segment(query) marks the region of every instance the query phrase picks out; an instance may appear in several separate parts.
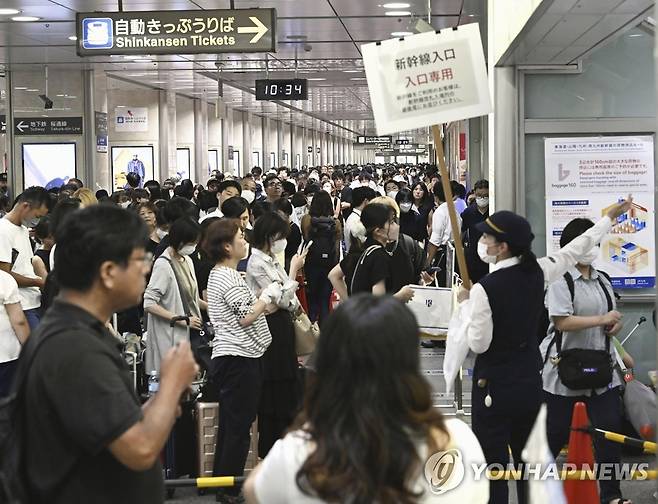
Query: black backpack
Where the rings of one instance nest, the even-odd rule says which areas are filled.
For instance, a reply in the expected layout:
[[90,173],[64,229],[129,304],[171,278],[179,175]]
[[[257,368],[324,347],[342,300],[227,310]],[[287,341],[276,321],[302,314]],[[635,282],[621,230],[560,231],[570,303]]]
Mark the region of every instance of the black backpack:
[[307,264],[326,269],[332,269],[338,262],[338,257],[336,227],[336,220],[332,217],[311,217],[311,229],[309,234],[309,238],[313,243],[309,250],[306,262]]
[[24,455],[26,450],[24,441],[25,431],[25,399],[27,375],[37,352],[45,340],[71,327],[71,325],[59,323],[38,335],[34,333],[29,337],[21,352],[10,393],[7,397],[0,399],[0,502],[8,504],[26,504],[29,500],[29,493],[26,485],[27,477],[24,465]]

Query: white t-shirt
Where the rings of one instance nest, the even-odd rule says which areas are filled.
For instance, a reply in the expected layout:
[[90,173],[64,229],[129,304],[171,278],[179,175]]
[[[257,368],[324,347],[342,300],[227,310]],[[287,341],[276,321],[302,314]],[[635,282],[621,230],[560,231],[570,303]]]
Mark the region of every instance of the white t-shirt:
[[[6,216],[0,220],[0,262],[13,263],[11,271],[20,275],[30,278],[37,278],[32,265],[33,252],[30,241],[28,228],[24,226],[18,226],[13,224]],[[41,293],[39,287],[19,287],[20,302],[23,310],[28,310],[40,307]],[[14,262],[12,260],[12,249],[18,253]]]
[[17,359],[21,349],[21,345],[11,325],[10,320],[5,305],[18,303],[20,302],[19,289],[16,280],[10,275],[0,269],[0,363],[8,362]]
[[[310,453],[312,445],[303,431],[296,431],[277,441],[261,464],[255,477],[254,486],[257,499],[260,504],[319,504],[325,501],[303,494],[296,483],[296,474]],[[414,487],[414,492],[424,491],[418,502],[425,504],[483,504],[489,501],[489,482],[484,475],[478,481],[474,481],[474,474],[470,464],[484,464],[484,455],[477,439],[469,427],[459,419],[446,419],[445,424],[451,438],[448,448],[455,448],[460,451],[464,465],[464,479],[457,487],[441,495],[433,494],[424,475],[424,465],[429,456],[425,445],[419,449],[423,469],[420,473]]]
[[[451,238],[451,226],[448,207],[448,204],[444,202],[433,213],[431,229],[431,235],[429,239],[430,243],[439,246],[445,245]],[[458,222],[458,228],[461,228],[461,219],[458,214],[457,218]]]

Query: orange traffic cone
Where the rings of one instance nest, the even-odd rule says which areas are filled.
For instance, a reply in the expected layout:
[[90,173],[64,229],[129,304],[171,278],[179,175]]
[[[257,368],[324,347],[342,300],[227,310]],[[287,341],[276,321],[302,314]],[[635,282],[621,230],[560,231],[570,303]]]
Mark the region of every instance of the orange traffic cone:
[[[579,470],[593,468],[594,464],[594,459],[591,434],[587,430],[590,426],[585,403],[581,402],[577,402],[574,406],[568,448],[567,462],[575,465]],[[600,500],[596,480],[566,480],[564,483],[564,491],[568,504],[599,504]]]

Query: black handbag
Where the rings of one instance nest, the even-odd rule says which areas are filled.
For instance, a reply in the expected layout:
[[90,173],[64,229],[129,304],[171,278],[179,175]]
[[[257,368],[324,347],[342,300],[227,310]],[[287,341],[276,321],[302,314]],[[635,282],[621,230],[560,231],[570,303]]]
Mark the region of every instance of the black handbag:
[[[554,341],[556,345],[558,375],[563,385],[573,390],[583,390],[607,387],[612,382],[613,364],[610,349],[610,336],[604,335],[606,342],[606,350],[597,350],[577,348],[562,350],[562,332],[555,329],[555,335],[547,351],[547,356]],[[612,298],[599,276],[598,281],[604,293],[608,307],[608,312],[613,310]]]

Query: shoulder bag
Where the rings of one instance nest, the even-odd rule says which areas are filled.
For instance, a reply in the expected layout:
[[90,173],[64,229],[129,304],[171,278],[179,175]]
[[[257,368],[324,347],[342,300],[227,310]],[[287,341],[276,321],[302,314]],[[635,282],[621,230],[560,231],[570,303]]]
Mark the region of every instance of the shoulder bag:
[[[610,350],[610,337],[605,334],[606,350],[599,350],[576,348],[562,350],[562,332],[555,330],[554,340],[556,345],[557,355],[556,361],[560,380],[567,388],[574,390],[585,390],[607,387],[612,382],[613,365]],[[608,311],[613,310],[612,298],[599,276],[598,282],[604,293],[607,303]]]

